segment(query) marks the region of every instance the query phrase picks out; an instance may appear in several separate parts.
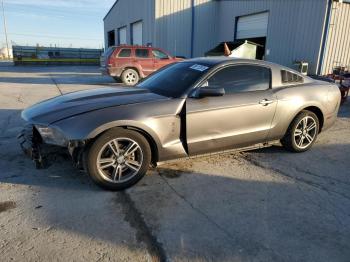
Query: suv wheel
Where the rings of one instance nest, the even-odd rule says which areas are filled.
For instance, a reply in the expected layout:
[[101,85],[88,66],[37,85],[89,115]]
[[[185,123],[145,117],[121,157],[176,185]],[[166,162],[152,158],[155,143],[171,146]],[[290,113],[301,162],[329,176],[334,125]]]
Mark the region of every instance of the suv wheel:
[[130,86],[136,85],[139,81],[139,75],[137,71],[133,69],[127,69],[122,73],[122,77],[121,78],[124,84]]
[[138,182],[146,173],[149,167],[151,159],[151,152],[150,147],[146,139],[139,133],[134,131],[121,128],[114,128],[99,137],[91,146],[86,155],[86,169],[93,181],[104,188],[111,190],[120,190],[128,188]]

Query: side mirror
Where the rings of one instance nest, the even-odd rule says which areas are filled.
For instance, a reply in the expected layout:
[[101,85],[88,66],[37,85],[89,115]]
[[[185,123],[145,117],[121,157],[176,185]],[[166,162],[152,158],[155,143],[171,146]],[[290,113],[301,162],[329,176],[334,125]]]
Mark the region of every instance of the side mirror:
[[215,88],[207,86],[205,87],[201,87],[197,92],[197,96],[198,98],[209,97],[223,96],[225,93],[225,92],[224,88]]

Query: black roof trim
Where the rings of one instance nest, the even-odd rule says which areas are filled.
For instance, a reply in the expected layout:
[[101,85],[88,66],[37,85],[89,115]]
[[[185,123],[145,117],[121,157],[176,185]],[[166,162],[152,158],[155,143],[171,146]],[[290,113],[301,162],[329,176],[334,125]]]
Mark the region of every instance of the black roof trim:
[[103,19],[104,21],[108,15],[109,15],[112,10],[116,5],[119,1],[120,0],[116,0],[115,2],[109,10]]

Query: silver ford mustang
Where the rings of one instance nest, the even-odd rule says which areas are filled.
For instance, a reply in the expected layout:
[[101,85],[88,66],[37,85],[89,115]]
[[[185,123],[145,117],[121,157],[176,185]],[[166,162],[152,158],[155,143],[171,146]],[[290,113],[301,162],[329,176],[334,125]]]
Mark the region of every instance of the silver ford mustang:
[[134,88],[107,88],[71,93],[42,102],[23,111],[22,118],[28,123],[19,137],[21,145],[25,152],[30,155],[38,167],[45,167],[58,147],[66,148],[77,166],[85,169],[93,180],[102,187],[113,190],[120,190],[132,186],[143,177],[150,165],[156,166],[160,162],[173,159],[233,149],[247,149],[270,145],[279,140],[287,150],[294,152],[303,152],[311,148],[319,133],[327,129],[335,122],[340,102],[340,92],[336,85],[311,79],[285,67],[263,61],[221,58],[198,58],[177,63],[166,67],[150,76]]

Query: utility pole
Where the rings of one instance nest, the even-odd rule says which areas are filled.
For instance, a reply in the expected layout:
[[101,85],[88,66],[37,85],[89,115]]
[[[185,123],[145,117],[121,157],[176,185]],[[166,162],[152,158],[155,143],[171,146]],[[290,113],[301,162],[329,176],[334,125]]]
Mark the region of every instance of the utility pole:
[[8,41],[7,30],[5,15],[4,9],[4,5],[3,0],[0,2],[2,3],[2,7],[3,19],[4,29],[6,41],[7,51],[8,55],[8,59],[10,59],[10,53]]

